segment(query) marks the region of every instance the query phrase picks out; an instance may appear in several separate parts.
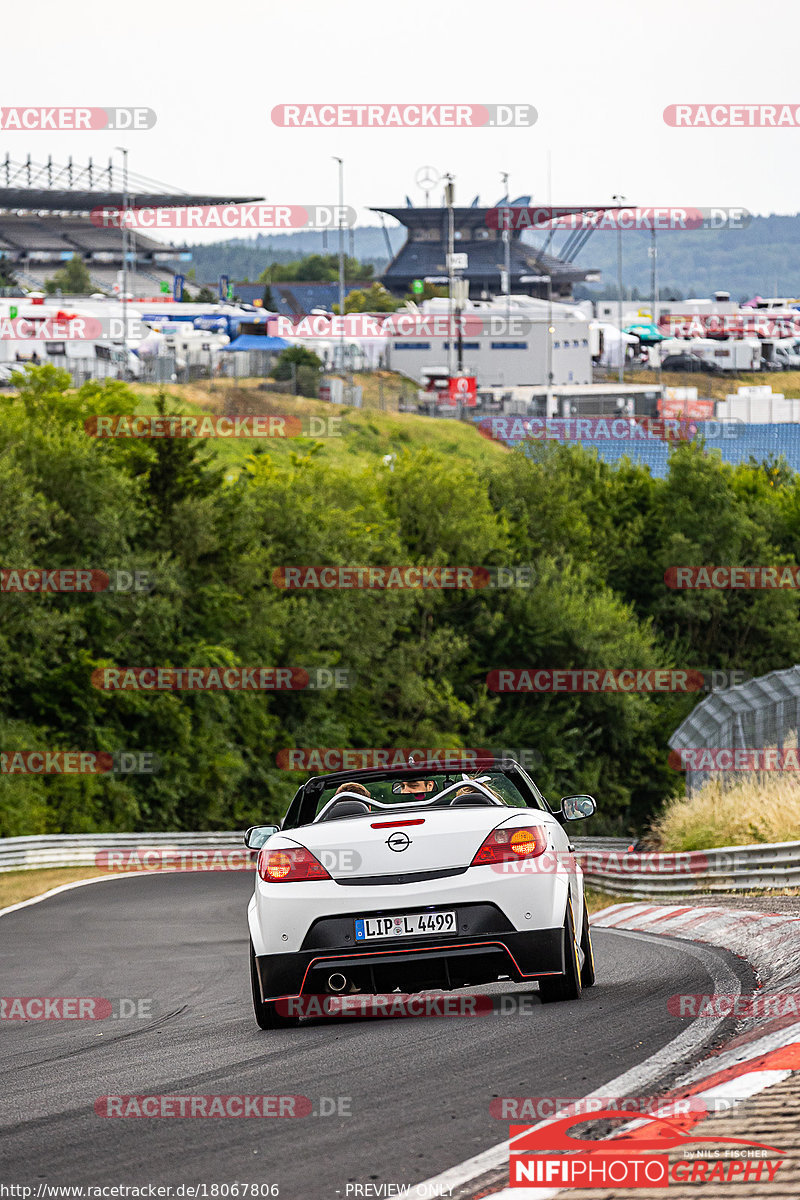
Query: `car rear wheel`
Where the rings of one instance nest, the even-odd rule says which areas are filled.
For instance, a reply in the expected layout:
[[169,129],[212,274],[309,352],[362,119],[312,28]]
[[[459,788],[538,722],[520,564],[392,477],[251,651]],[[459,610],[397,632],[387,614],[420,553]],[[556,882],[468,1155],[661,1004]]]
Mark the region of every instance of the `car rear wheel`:
[[584,961],[581,970],[581,985],[583,989],[593,986],[596,981],[595,967],[586,900],[584,895],[583,914],[583,923],[580,947],[584,955]]
[[276,1001],[262,1001],[254,951],[252,941],[250,941],[250,973],[253,1005],[255,1018],[258,1025],[263,1030],[298,1026],[299,1018],[286,1015],[278,1011]]
[[579,960],[571,898],[568,900],[563,932],[563,949],[565,970],[563,975],[543,977],[539,982],[539,992],[543,1003],[578,999],[582,995],[581,972]]

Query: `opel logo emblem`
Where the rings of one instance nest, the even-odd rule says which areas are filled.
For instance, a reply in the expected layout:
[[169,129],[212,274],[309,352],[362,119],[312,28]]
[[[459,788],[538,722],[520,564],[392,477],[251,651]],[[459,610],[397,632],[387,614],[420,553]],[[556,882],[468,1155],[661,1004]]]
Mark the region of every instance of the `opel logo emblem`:
[[388,838],[386,843],[390,849],[395,852],[401,852],[407,849],[411,841],[407,834],[400,832],[395,832]]

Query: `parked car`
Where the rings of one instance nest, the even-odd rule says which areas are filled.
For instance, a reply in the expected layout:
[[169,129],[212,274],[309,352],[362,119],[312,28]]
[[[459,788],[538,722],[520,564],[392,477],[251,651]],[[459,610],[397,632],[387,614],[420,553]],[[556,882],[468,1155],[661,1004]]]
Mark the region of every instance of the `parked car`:
[[705,361],[690,353],[668,354],[662,362],[662,369],[668,371],[702,372],[715,374],[719,374],[719,369],[714,363]]
[[786,345],[778,344],[775,348],[775,360],[783,370],[800,370],[800,353],[798,352],[797,343],[790,343]]

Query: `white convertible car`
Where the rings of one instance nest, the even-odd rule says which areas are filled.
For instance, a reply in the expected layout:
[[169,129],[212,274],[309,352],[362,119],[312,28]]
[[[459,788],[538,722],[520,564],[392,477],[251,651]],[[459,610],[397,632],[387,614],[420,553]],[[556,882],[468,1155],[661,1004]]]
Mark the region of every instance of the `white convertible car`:
[[525,770],[516,762],[505,760],[473,775],[414,767],[343,772],[310,778],[297,792],[281,826],[253,826],[245,836],[246,845],[259,850],[254,894],[248,909],[253,1004],[258,1025],[264,1029],[296,1024],[290,998],[346,992],[380,993],[459,988],[501,980],[537,983],[542,1001],[577,999],[595,977],[582,874],[564,824],[593,814],[596,804],[591,796],[569,796],[554,813]]

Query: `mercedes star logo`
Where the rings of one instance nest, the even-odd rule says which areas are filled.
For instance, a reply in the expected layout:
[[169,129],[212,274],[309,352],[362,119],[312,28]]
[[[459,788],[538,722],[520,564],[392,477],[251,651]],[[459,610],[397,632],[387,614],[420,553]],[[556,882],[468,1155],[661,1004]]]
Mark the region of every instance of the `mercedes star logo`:
[[406,833],[395,832],[388,838],[386,843],[393,852],[400,852],[406,850],[411,843],[411,840]]
[[426,165],[418,169],[414,177],[417,185],[423,190],[427,192],[434,188],[441,178],[440,174],[434,167]]

